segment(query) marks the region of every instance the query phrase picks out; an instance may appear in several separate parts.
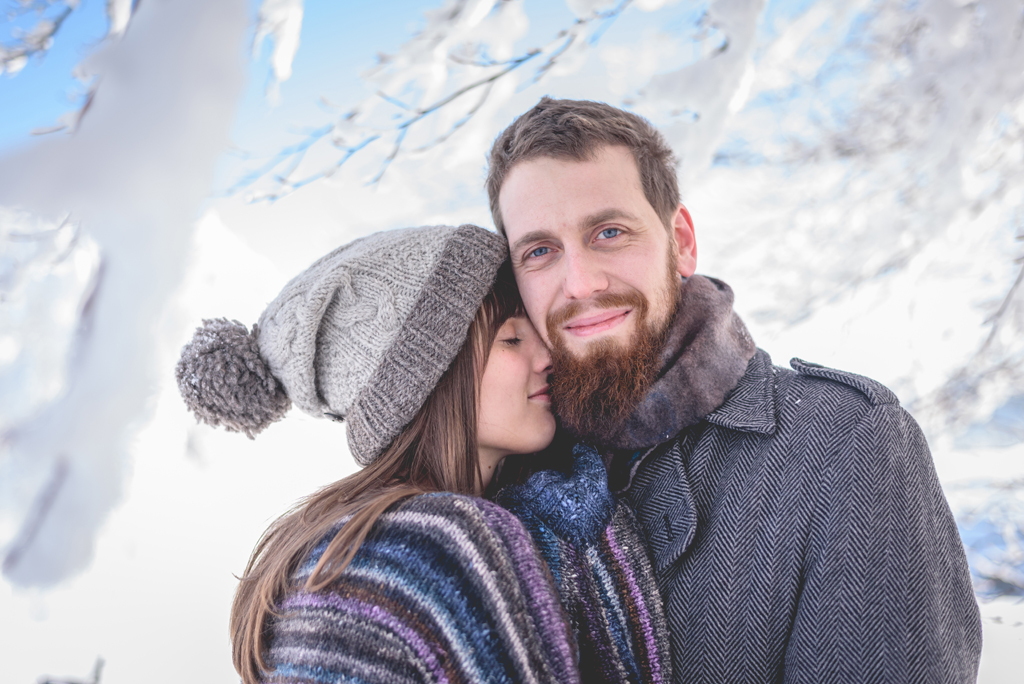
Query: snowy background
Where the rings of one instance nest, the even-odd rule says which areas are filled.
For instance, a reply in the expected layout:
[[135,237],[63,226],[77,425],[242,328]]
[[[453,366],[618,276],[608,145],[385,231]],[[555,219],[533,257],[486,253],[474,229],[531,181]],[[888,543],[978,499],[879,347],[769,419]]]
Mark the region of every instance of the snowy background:
[[491,226],[483,185],[486,152],[497,132],[544,95],[604,100],[648,116],[680,154],[683,197],[696,223],[700,271],[729,281],[754,339],[781,365],[794,356],[872,376],[893,388],[927,431],[939,474],[960,525],[982,604],[985,640],[980,682],[1019,682],[1024,631],[1024,358],[1024,3],[1020,0],[501,0],[354,0],[0,0],[0,281],[0,683],[29,684],[44,676],[91,681],[99,658],[104,682],[233,682],[226,622],[235,581],[262,529],[296,499],[353,469],[339,426],[294,413],[253,440],[195,425],[177,395],[172,372],[178,351],[202,317],[226,316],[251,324],[288,278],[334,246],[371,231],[408,225],[472,222]]

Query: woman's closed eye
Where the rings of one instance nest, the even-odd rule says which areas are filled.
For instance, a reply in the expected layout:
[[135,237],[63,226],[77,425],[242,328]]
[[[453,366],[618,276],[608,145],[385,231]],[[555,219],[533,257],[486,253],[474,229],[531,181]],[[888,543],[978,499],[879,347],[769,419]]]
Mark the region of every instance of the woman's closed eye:
[[501,342],[509,346],[518,346],[523,340],[517,336],[513,337],[505,338],[501,339]]

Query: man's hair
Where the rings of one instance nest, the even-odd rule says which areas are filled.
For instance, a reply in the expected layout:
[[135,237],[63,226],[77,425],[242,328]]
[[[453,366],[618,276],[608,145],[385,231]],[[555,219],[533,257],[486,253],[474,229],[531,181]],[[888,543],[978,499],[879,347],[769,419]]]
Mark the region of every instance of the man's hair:
[[642,188],[648,201],[668,229],[680,201],[676,170],[676,160],[664,137],[644,118],[603,103],[583,100],[558,100],[544,97],[537,105],[519,117],[498,136],[491,150],[486,184],[492,216],[499,234],[506,234],[499,206],[499,193],[511,169],[520,162],[546,157],[562,160],[581,161],[591,160],[600,149],[607,146],[623,146],[631,152],[638,169]]

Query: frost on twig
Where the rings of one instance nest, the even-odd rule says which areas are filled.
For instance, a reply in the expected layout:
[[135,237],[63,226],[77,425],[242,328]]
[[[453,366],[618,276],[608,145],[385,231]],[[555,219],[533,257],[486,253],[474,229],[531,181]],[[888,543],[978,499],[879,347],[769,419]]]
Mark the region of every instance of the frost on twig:
[[291,77],[294,58],[299,46],[300,33],[303,19],[303,0],[263,0],[259,10],[252,51],[254,58],[258,54],[265,38],[270,37],[274,45],[271,57],[272,77],[267,86],[267,97],[272,103],[276,103],[279,97],[279,85]]
[[[738,191],[737,200],[750,207],[749,220],[716,246],[734,268],[754,269],[747,295],[749,318],[762,329],[781,334],[860,296],[899,299],[944,269],[968,290],[936,292],[907,306],[920,310],[944,295],[963,301],[976,292],[972,306],[987,313],[956,328],[950,321],[950,335],[971,336],[941,365],[909,355],[904,376],[887,378],[930,431],[944,433],[991,413],[1024,379],[1024,316],[1018,259],[1024,252],[1011,238],[1023,229],[1020,180],[1024,175],[1024,18],[1019,5],[992,0],[964,3],[929,0],[912,3],[853,3],[819,0],[757,49],[749,94],[713,151],[711,169],[736,179],[758,179],[748,198]],[[696,87],[662,89],[683,96],[697,91]]]
[[105,663],[104,658],[97,658],[90,676],[88,679],[70,678],[56,678],[48,676],[43,676],[38,679],[38,684],[101,684],[101,680],[102,670]]
[[[58,33],[71,15],[80,8],[80,0],[14,0],[13,7],[9,8],[2,20],[8,24],[12,41],[0,44],[0,74],[16,75],[25,67],[30,58],[43,56],[51,48]],[[114,37],[122,35],[127,27],[136,4],[135,0],[106,0],[107,36]],[[24,25],[32,25],[27,30]],[[35,16],[35,22],[30,21]]]
[[108,36],[119,36],[125,32],[131,18],[132,12],[136,4],[136,0],[106,0],[106,10],[108,22]]
[[[32,57],[44,55],[50,48],[56,36],[66,20],[79,6],[78,0],[18,0],[13,9],[9,10],[5,19],[12,27],[10,32],[14,41],[0,44],[0,74],[5,72],[10,75],[15,75],[21,71]],[[17,25],[33,15],[38,18],[28,31]]]
[[1018,265],[1017,274],[992,314],[984,321],[988,333],[970,358],[952,373],[948,380],[935,392],[920,402],[920,413],[934,421],[945,421],[948,428],[966,428],[969,423],[990,415],[1004,402],[1016,396],[1024,385],[1024,269],[1024,255],[1015,260]]
[[[32,58],[42,58],[51,48],[58,34],[68,19],[80,6],[80,0],[18,0],[15,8],[7,13],[6,19],[12,41],[0,44],[0,74],[6,73],[11,76],[19,74]],[[115,39],[123,35],[138,3],[134,0],[106,0],[107,32],[108,39]],[[75,109],[65,113],[52,125],[35,128],[30,132],[34,135],[43,135],[68,130],[73,132],[90,107],[96,88],[91,87]],[[74,76],[81,81],[86,81],[80,64],[74,69]],[[23,27],[33,15],[37,19],[29,30]]]
[[[377,90],[373,95],[338,114],[336,119],[307,133],[301,141],[282,150],[258,168],[243,176],[227,192],[231,194],[246,191],[248,201],[276,200],[316,180],[331,176],[355,155],[373,146],[383,146],[382,159],[368,182],[378,183],[394,160],[405,151],[419,154],[446,142],[463,127],[495,96],[494,85],[530,64],[537,65],[529,77],[531,84],[545,77],[559,61],[597,39],[603,30],[629,7],[633,0],[622,0],[608,8],[589,11],[558,32],[547,44],[513,53],[513,45],[517,36],[514,27],[525,24],[521,3],[490,0],[449,0],[442,8],[427,13],[427,26],[392,55],[379,54],[378,63],[363,76]],[[312,171],[298,173],[309,152],[319,152]],[[265,189],[253,188],[262,181]]]

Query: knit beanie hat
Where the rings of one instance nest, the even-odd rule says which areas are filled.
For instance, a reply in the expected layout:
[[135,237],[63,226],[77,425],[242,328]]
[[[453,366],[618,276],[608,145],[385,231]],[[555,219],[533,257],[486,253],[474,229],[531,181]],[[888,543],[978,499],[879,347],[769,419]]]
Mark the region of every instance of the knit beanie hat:
[[247,434],[250,438],[284,415],[292,402],[309,415],[347,421],[350,450],[357,463],[364,467],[377,458],[413,418],[462,347],[470,325],[508,252],[505,239],[478,226],[466,225],[417,227],[380,232],[354,241],[329,253],[290,281],[264,311],[251,331],[239,322],[222,319],[206,320],[183,350],[175,372],[181,394],[199,421]]

